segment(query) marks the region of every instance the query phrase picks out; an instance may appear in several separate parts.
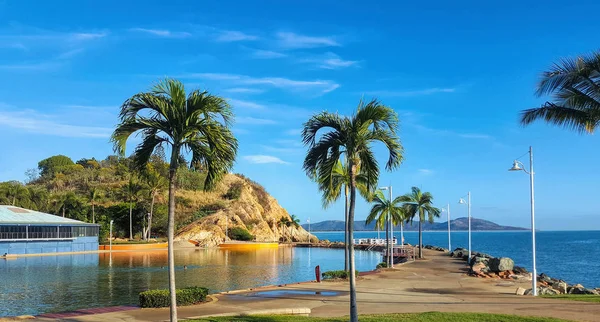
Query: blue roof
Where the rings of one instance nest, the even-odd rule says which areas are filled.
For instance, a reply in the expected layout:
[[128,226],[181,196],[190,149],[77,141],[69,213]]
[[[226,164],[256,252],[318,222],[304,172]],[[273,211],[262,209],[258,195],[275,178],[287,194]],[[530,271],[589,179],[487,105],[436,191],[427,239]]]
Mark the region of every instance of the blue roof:
[[76,220],[53,215],[36,211],[13,206],[4,205],[0,205],[0,224],[41,224],[64,225],[93,225]]

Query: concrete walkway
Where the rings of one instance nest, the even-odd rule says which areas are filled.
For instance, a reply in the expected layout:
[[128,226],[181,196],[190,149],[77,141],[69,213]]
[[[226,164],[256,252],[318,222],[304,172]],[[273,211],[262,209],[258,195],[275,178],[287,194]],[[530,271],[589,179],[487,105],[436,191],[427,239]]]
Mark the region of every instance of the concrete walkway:
[[[518,282],[495,279],[483,279],[466,276],[465,262],[450,258],[441,252],[425,251],[426,259],[398,266],[394,270],[363,276],[358,282],[357,295],[360,314],[397,313],[436,311],[449,312],[480,312],[553,317],[579,321],[598,321],[600,316],[600,304],[538,298],[513,295],[518,286],[527,287],[531,283],[526,281]],[[200,316],[274,309],[310,309],[312,316],[328,317],[348,315],[349,306],[348,284],[343,282],[325,282],[321,283],[306,283],[227,294],[216,295],[213,302],[200,305],[179,308],[178,312],[181,319]],[[66,318],[62,321],[168,321],[169,309],[135,309],[133,310]],[[53,321],[53,319],[37,319],[43,321]]]

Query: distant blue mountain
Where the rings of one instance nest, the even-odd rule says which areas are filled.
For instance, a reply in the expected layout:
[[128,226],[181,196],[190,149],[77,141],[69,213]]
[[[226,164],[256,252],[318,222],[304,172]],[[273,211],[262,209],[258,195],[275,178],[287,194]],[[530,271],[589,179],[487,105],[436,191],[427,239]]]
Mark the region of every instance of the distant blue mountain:
[[[527,228],[499,225],[490,221],[475,218],[471,218],[471,229],[474,231],[492,231],[515,230],[528,230]],[[311,231],[344,231],[344,221],[336,220],[329,220],[315,223],[311,223],[310,227]],[[468,230],[468,217],[462,217],[450,221],[451,229],[455,231]],[[443,231],[448,229],[448,221],[445,222],[423,223],[423,230],[428,231]],[[354,221],[354,231],[372,231],[376,230],[374,222],[366,226],[364,219],[363,221]],[[409,231],[418,231],[418,223],[416,220],[412,225],[408,224],[404,225],[404,230]],[[308,229],[308,224],[302,224],[303,229]],[[395,226],[393,230],[399,230],[400,226]]]

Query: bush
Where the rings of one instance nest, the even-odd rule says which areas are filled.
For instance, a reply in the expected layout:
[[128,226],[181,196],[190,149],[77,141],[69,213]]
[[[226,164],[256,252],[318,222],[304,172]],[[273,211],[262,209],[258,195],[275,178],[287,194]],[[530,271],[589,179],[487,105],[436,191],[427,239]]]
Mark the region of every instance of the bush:
[[223,197],[230,200],[236,200],[240,198],[242,192],[243,184],[239,182],[236,182],[229,188],[227,192]]
[[[322,273],[323,280],[324,279],[348,279],[349,277],[349,271],[340,270],[336,270],[334,271],[327,271]],[[354,275],[358,276],[359,274],[358,270],[356,270]]]
[[[159,290],[150,290],[139,293],[139,303],[141,308],[147,308],[170,307],[170,302],[169,291],[165,289]],[[180,306],[190,305],[206,301],[206,297],[208,293],[208,289],[203,287],[186,287],[188,288],[176,289],[177,305]]]
[[379,263],[376,267],[376,269],[386,268],[388,267],[386,262],[383,262]]
[[250,241],[254,239],[254,237],[249,231],[244,228],[240,227],[235,227],[230,230],[228,235],[231,239],[235,240],[246,241]]

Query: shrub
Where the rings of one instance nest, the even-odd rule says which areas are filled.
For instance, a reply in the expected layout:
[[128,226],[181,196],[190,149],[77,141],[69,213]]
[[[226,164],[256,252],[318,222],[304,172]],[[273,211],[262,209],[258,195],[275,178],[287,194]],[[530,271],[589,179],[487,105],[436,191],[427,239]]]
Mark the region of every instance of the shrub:
[[[349,271],[339,270],[335,270],[333,271],[327,271],[322,273],[323,280],[324,279],[348,279],[349,277]],[[360,273],[356,270],[354,275],[358,276],[359,274]]]
[[386,268],[388,267],[386,262],[383,262],[379,263],[376,267],[376,269]]
[[231,185],[231,186],[223,197],[230,200],[236,200],[240,198],[242,192],[243,184],[239,182],[237,182]]
[[234,240],[246,241],[250,241],[254,239],[254,237],[249,231],[244,228],[240,227],[235,227],[230,230],[229,229],[228,237]]
[[[147,308],[170,307],[170,302],[169,291],[165,288],[160,290],[150,290],[139,293],[139,303],[141,308]],[[176,289],[177,305],[180,306],[190,305],[206,301],[206,297],[208,293],[208,289],[203,287],[186,287],[188,288]]]

